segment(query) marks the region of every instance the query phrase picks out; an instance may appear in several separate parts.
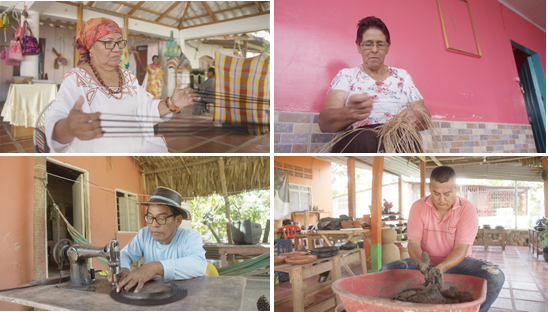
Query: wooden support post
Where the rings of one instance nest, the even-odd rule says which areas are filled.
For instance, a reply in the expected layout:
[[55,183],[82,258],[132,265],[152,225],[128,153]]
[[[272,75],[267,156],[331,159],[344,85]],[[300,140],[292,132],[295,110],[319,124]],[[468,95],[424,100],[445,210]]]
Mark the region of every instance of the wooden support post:
[[[83,3],[79,3],[78,5],[77,12],[77,19],[76,24],[75,35],[77,35],[83,23],[83,11],[84,5]],[[76,48],[74,48],[74,67],[76,67],[80,58],[80,54],[78,52]]]
[[373,164],[372,185],[371,215],[371,270],[376,273],[382,266],[382,223],[381,219],[382,211],[382,182],[384,162],[384,156],[374,156]]
[[420,164],[420,197],[422,198],[426,196],[425,186],[426,172],[426,163],[424,159],[421,159]]
[[46,279],[47,277],[47,244],[46,221],[47,197],[46,185],[47,181],[46,156],[35,156],[34,177],[34,196],[33,223],[33,263],[32,267],[33,275],[33,279],[37,280]]
[[[398,205],[399,209],[398,210],[400,214],[400,218],[403,218],[403,179],[400,177],[398,180]],[[401,225],[404,223],[402,222],[404,221],[400,220],[399,223]]]
[[[544,198],[545,198],[544,202],[545,208],[545,212],[544,216],[547,217],[548,217],[548,180],[545,180],[544,183]],[[548,157],[546,156],[544,156],[542,160],[543,166],[543,170],[548,170]]]
[[124,16],[124,32],[123,36],[124,40],[129,40],[129,18],[126,14],[126,16]]
[[[140,194],[147,194],[146,181],[146,174],[145,176],[144,172],[141,172],[142,181],[143,185],[143,192]],[[146,226],[142,217],[139,218],[140,228]],[[144,211],[145,207],[144,205],[140,205],[140,209],[143,210],[139,213],[143,213],[144,216],[145,209]],[[148,200],[145,195],[145,197],[141,199],[143,199],[143,201],[148,201]]]
[[224,166],[224,162],[223,157],[220,157],[218,161],[219,165],[220,174],[219,174],[221,181],[222,190],[225,202],[225,219],[227,223],[226,225],[227,229],[227,240],[228,244],[232,244],[233,243],[232,238],[231,228],[230,207],[229,199],[227,189],[225,173]]
[[305,211],[304,212],[304,229],[307,230],[308,230],[309,224],[309,211],[307,210]]
[[357,217],[356,216],[356,200],[355,177],[355,160],[350,158],[347,161],[348,188],[348,215],[353,218]]

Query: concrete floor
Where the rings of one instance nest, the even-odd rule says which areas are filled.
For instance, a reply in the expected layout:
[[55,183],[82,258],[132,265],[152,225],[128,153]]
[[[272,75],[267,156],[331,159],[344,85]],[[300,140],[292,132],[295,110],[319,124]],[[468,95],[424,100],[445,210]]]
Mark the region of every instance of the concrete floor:
[[270,285],[271,285],[269,276],[252,276],[246,278],[246,286],[244,296],[243,311],[257,311],[257,300],[263,295],[265,295],[271,305],[271,308],[273,308],[273,304],[270,299]]

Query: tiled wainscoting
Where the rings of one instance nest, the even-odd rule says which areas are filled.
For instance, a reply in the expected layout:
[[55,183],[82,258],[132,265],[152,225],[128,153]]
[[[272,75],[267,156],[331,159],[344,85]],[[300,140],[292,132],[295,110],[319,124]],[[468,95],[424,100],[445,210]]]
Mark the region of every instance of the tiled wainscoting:
[[[445,148],[444,152],[459,153],[487,153],[491,152],[526,153],[536,153],[536,149],[532,131],[530,125],[503,124],[493,123],[449,121],[434,121],[440,131]],[[274,144],[274,152],[279,153],[317,153],[323,145],[327,143],[333,138],[333,134],[321,133],[318,123],[319,113],[300,113],[280,111],[275,111]],[[422,132],[424,145],[427,153],[440,152],[433,150],[432,137],[429,130]]]

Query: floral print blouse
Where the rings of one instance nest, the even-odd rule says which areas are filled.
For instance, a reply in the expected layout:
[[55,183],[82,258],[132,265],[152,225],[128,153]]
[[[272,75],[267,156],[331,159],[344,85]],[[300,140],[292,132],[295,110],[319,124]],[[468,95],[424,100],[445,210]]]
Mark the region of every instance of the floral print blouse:
[[407,71],[389,66],[389,76],[382,82],[377,81],[368,76],[360,65],[354,68],[347,68],[340,70],[331,83],[328,92],[334,90],[343,90],[349,93],[349,97],[354,94],[358,94],[367,93],[374,102],[370,116],[364,120],[358,121],[348,126],[345,130],[348,130],[368,125],[378,124],[382,124],[387,122],[405,108],[409,108],[409,103],[424,99],[415,86],[411,77]]

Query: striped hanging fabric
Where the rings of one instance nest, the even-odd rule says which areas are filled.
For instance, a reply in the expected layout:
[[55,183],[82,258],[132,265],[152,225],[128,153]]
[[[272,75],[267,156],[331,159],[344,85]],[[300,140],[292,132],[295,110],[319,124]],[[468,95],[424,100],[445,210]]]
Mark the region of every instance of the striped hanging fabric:
[[270,87],[269,76],[269,63],[270,57],[268,53],[264,53],[252,58],[243,58],[235,57],[216,52],[215,59],[215,93],[217,94],[213,119],[214,122],[218,122],[232,124],[240,124],[245,125],[251,135],[262,135],[269,132]]

